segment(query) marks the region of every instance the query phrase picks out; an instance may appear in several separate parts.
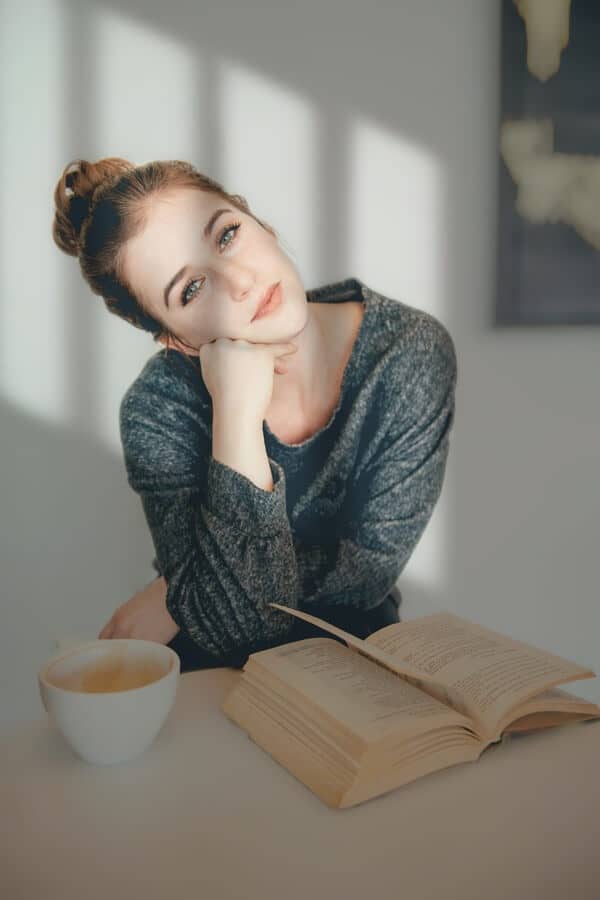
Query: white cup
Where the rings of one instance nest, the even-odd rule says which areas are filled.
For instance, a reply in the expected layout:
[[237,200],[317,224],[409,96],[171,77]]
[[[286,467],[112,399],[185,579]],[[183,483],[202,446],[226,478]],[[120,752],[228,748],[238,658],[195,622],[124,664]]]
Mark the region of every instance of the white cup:
[[86,762],[103,765],[127,761],[142,753],[155,739],[174,704],[180,673],[180,658],[172,649],[159,643],[134,639],[95,640],[75,647],[49,659],[37,674],[41,699],[49,716],[73,751]]

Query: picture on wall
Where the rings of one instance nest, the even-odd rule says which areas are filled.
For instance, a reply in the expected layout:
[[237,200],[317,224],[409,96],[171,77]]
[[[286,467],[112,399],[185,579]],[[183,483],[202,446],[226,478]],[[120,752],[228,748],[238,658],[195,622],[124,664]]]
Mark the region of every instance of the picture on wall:
[[590,0],[502,0],[501,88],[499,142],[499,207],[495,323],[499,325],[579,325],[600,323],[600,1]]

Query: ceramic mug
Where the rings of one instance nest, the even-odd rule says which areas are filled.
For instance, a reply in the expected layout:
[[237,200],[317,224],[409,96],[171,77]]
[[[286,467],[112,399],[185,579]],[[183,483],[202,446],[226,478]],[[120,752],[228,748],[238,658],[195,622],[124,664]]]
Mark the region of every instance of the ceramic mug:
[[127,761],[143,752],[154,741],[174,704],[180,673],[180,659],[173,649],[158,643],[134,639],[106,639],[88,642],[72,648],[48,660],[38,673],[38,683],[42,702],[49,716],[74,752],[88,763],[103,765]]

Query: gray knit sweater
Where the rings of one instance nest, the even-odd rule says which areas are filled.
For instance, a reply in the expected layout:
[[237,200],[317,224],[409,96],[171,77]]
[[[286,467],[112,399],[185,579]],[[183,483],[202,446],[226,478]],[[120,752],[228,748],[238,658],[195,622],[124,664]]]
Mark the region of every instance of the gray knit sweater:
[[380,603],[394,585],[426,527],[442,488],[454,411],[456,359],[453,341],[444,326],[429,314],[377,293],[354,277],[306,292],[308,302],[363,301],[366,310],[345,372],[337,406],[327,424],[302,443],[291,445],[279,440],[263,421],[263,432],[274,485],[271,493],[211,456],[212,401],[201,376],[200,362],[173,350],[163,350],[151,357],[124,396],[120,411],[120,428],[129,485],[139,494],[155,547],[155,568],[168,582],[166,605],[173,619],[201,648],[221,658],[244,648],[248,653],[283,642],[296,619],[267,605],[273,602],[310,611],[311,604],[346,605],[366,610]]

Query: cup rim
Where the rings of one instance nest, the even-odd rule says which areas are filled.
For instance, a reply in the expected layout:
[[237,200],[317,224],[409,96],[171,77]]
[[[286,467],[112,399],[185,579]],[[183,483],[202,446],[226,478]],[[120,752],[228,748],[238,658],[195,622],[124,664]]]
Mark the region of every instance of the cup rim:
[[[58,653],[47,660],[38,671],[38,681],[47,688],[68,695],[76,695],[89,697],[94,696],[111,696],[129,694],[149,688],[160,683],[179,669],[180,659],[177,653],[171,648],[166,645],[156,642],[133,638],[115,638],[113,639],[96,639],[82,643]],[[75,690],[64,688],[47,679],[47,673],[52,666],[75,654],[92,646],[102,644],[125,643],[129,644],[133,642],[140,644],[150,644],[154,647],[159,646],[168,652],[171,659],[169,668],[162,676],[149,683],[133,688],[124,689],[119,691],[94,691],[94,692]]]

